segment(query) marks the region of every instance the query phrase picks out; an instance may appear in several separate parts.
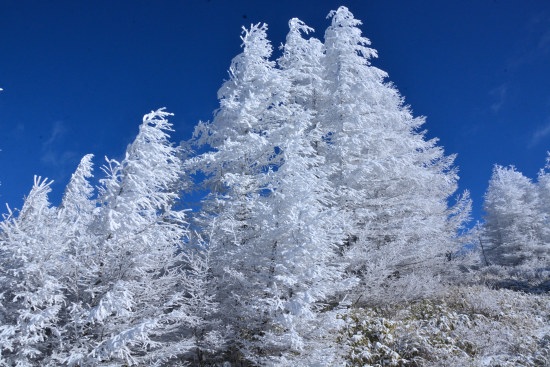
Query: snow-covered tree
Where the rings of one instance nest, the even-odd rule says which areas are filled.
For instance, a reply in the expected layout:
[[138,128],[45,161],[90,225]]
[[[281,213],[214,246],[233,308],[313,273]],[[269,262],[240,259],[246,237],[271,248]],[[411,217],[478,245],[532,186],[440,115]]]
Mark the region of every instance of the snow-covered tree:
[[57,275],[63,271],[63,262],[59,255],[64,253],[65,245],[59,233],[59,229],[55,224],[55,212],[48,200],[48,195],[52,181],[35,176],[34,185],[18,215],[11,211],[1,224],[0,250],[1,254],[1,262],[0,293],[2,297],[0,313],[0,366],[36,366],[57,344],[56,340],[62,330],[57,326],[65,304],[64,285]]
[[[341,7],[329,14],[333,22],[325,32],[325,77],[328,83],[328,99],[323,104],[321,122],[327,144],[327,162],[337,167],[331,179],[339,194],[337,205],[347,218],[345,223],[352,269],[364,276],[367,288],[377,287],[389,277],[422,269],[433,272],[436,265],[445,262],[444,254],[455,249],[454,239],[460,220],[449,220],[458,211],[448,207],[448,200],[457,189],[457,174],[453,164],[454,156],[445,156],[436,139],[427,139],[420,129],[424,122],[423,117],[413,117],[412,113],[395,87],[386,81],[387,73],[371,65],[371,59],[377,56],[368,39],[362,36],[359,27],[360,23],[347,8]],[[467,216],[469,201],[467,194],[459,206],[463,208],[460,218]]]
[[519,265],[536,256],[541,250],[541,236],[544,228],[543,219],[538,209],[538,198],[536,186],[532,181],[512,166],[504,167],[496,165],[494,169],[485,197],[484,206],[485,214],[485,237],[489,240],[484,245],[484,255],[490,264],[501,265]]
[[285,44],[281,46],[283,53],[281,57],[276,62],[291,83],[289,98],[291,103],[295,103],[301,106],[311,115],[310,130],[318,124],[314,116],[321,109],[321,104],[324,100],[323,95],[325,94],[326,82],[323,77],[323,68],[322,61],[324,57],[324,47],[321,41],[313,37],[306,39],[303,36],[315,31],[297,18],[294,18],[289,21],[289,32],[287,35]]
[[278,69],[270,59],[271,47],[266,37],[266,26],[254,25],[243,34],[243,52],[232,61],[229,79],[219,91],[220,107],[211,123],[199,125],[197,144],[209,144],[212,150],[190,161],[195,168],[206,175],[206,183],[212,190],[203,207],[210,215],[204,230],[213,249],[216,264],[213,268],[225,318],[237,334],[234,344],[247,358],[261,364],[279,362],[311,349],[312,336],[311,329],[318,311],[339,292],[343,290],[343,264],[337,260],[336,251],[342,238],[338,215],[330,206],[333,199],[332,188],[323,166],[324,158],[315,151],[315,144],[321,137],[315,116],[315,95],[322,84],[320,68],[321,44],[317,39],[304,40],[299,32],[311,30],[296,18],[290,21],[290,31]]
[[93,225],[97,238],[94,244],[95,262],[92,274],[87,274],[86,285],[90,288],[86,299],[73,304],[72,312],[75,324],[82,330],[65,357],[71,364],[114,363],[156,365],[189,352],[195,347],[193,337],[189,332],[191,326],[201,322],[190,309],[190,302],[194,300],[188,289],[192,282],[187,273],[187,254],[182,247],[187,235],[186,223],[183,211],[173,209],[177,196],[176,185],[182,173],[177,151],[169,142],[167,132],[171,131],[171,125],[166,118],[169,114],[161,110],[145,115],[138,136],[128,148],[122,162],[108,160],[104,170],[108,176],[102,182],[98,202],[97,219]]
[[[243,52],[233,59],[229,72],[231,77],[219,90],[220,107],[212,122],[200,123],[195,130],[196,144],[200,146],[209,145],[213,150],[189,160],[188,164],[193,170],[200,171],[207,177],[204,184],[210,193],[209,198],[203,207],[203,212],[215,216],[215,222],[208,220],[208,230],[202,231],[209,236],[213,248],[226,246],[220,256],[230,263],[229,257],[233,252],[229,250],[230,246],[239,246],[258,234],[257,224],[250,221],[259,204],[258,198],[267,191],[265,174],[278,160],[276,147],[271,140],[270,134],[273,129],[280,106],[279,95],[282,79],[273,62],[269,60],[272,50],[266,36],[267,25],[257,24],[242,32]],[[242,261],[237,255],[236,261]]]
[[341,292],[359,275],[364,285],[357,289],[372,299],[376,290],[387,290],[388,278],[405,273],[429,274],[429,279],[442,268],[447,252],[454,250],[456,233],[469,213],[469,200],[466,194],[456,207],[449,208],[447,201],[457,188],[457,177],[452,156],[446,157],[435,139],[428,140],[420,129],[424,119],[414,117],[395,88],[385,81],[386,73],[370,65],[370,58],[376,55],[358,28],[359,23],[344,6],[331,14],[333,24],[327,29],[324,46],[318,39],[302,37],[313,30],[297,19],[292,19],[288,36],[276,65],[270,60],[271,50],[264,25],[254,25],[243,34],[243,52],[232,61],[229,80],[219,90],[220,106],[212,122],[199,124],[195,144],[213,149],[190,160],[189,167],[205,176],[203,183],[210,193],[203,203],[202,232],[209,240],[215,260],[214,274],[225,318],[236,334],[235,346],[250,359],[264,362],[275,356],[306,355],[315,338],[306,336],[307,323],[313,324],[321,305],[331,302],[337,306]]
[[541,216],[542,224],[541,232],[542,242],[546,244],[546,256],[550,257],[550,151],[548,155],[545,168],[540,170],[537,181],[539,215]]
[[49,182],[37,179],[19,215],[11,215],[2,222],[2,267],[1,290],[3,294],[0,342],[4,365],[23,366],[85,366],[162,365],[174,363],[177,359],[191,360],[203,351],[214,348],[222,339],[203,321],[216,307],[205,285],[208,275],[208,251],[202,246],[187,247],[188,230],[184,212],[173,208],[178,198],[177,187],[183,171],[177,150],[168,141],[171,125],[167,119],[168,113],[158,110],[145,116],[138,135],[121,162],[110,160],[104,170],[108,176],[102,181],[98,198],[93,198],[94,191],[88,180],[92,175],[91,155],[85,156],[69,183],[59,209],[48,204]]
[[512,166],[504,167],[498,165],[494,167],[484,201],[485,220],[482,240],[483,244],[483,256],[489,264],[509,266],[526,265],[530,267],[546,267],[550,253],[549,246],[550,239],[548,227],[548,203],[550,188],[550,179],[546,170],[540,170],[538,178],[538,182],[534,182]]
[[212,122],[199,124],[196,131],[198,145],[208,144],[213,150],[191,160],[194,168],[205,174],[210,193],[203,205],[203,213],[208,216],[203,232],[207,237],[213,252],[213,270],[219,293],[225,321],[236,334],[232,343],[243,353],[254,354],[246,351],[256,346],[254,339],[268,328],[265,324],[270,317],[266,291],[273,279],[273,248],[276,244],[265,237],[266,231],[274,223],[268,223],[263,206],[271,189],[268,178],[273,168],[279,165],[280,149],[273,140],[272,134],[282,123],[283,96],[289,86],[270,59],[272,48],[266,36],[267,25],[256,24],[243,31],[243,52],[232,60],[230,71],[230,79],[224,83],[218,93],[220,107]]
[[330,302],[335,306],[354,280],[344,277],[344,265],[337,251],[343,237],[341,218],[333,207],[335,195],[324,158],[317,150],[319,140],[321,136],[318,126],[316,106],[322,83],[320,76],[321,43],[313,37],[306,41],[300,34],[312,30],[296,18],[289,21],[290,31],[283,49],[283,55],[278,61],[284,77],[290,82],[284,101],[285,123],[272,133],[272,139],[280,153],[280,164],[268,174],[270,193],[262,198],[261,215],[267,225],[263,229],[261,240],[271,245],[269,256],[271,263],[268,284],[260,301],[267,303],[268,327],[261,339],[262,347],[271,351],[271,357],[279,355],[277,361],[281,364],[297,364],[300,360],[314,363],[315,355],[321,361],[319,346],[328,344],[328,331],[335,326],[329,315],[320,315]]

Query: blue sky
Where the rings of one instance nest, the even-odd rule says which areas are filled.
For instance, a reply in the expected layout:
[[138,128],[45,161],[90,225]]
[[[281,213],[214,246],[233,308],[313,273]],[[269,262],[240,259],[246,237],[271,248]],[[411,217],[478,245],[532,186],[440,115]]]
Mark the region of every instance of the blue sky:
[[546,0],[442,0],[254,1],[205,0],[173,1],[47,1],[2,0],[0,6],[0,95],[0,202],[19,208],[36,174],[54,179],[52,200],[58,200],[69,177],[84,154],[94,153],[97,168],[105,156],[118,158],[135,135],[143,114],[162,106],[174,113],[175,141],[188,139],[198,120],[208,120],[217,106],[216,93],[227,73],[231,59],[240,52],[240,26],[258,22],[268,22],[270,37],[275,47],[284,41],[289,18],[298,17],[317,30],[314,36],[322,38],[329,21],[325,18],[330,10],[344,4],[364,23],[362,29],[380,55],[373,63],[387,72],[416,115],[427,116],[428,137],[438,137],[447,154],[456,153],[460,174],[460,190],[469,189],[474,199],[474,216],[480,219],[482,198],[494,164],[513,165],[532,178],[545,163],[546,151],[550,150],[550,2]]

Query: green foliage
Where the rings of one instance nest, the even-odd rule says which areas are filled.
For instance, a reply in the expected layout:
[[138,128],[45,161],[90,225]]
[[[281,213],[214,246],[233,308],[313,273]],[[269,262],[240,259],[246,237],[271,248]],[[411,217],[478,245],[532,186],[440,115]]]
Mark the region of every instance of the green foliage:
[[418,301],[413,303],[389,306],[382,308],[361,308],[350,310],[343,318],[346,325],[341,331],[338,341],[346,350],[346,366],[533,366],[547,366],[550,362],[550,329],[547,324],[550,319],[550,308],[547,295],[531,295],[505,290],[492,290],[482,286],[451,289],[444,297]]
[[396,322],[377,315],[376,311],[368,309],[358,309],[343,317],[347,327],[343,330],[338,342],[346,345],[349,351],[347,355],[346,366],[414,366],[395,350],[397,349],[396,340]]

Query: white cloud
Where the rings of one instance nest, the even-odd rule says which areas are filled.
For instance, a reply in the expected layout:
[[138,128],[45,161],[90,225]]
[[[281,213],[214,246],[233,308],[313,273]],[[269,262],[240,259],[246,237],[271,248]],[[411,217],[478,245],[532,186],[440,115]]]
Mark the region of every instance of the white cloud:
[[62,121],[56,121],[53,126],[50,134],[47,140],[43,142],[42,147],[45,151],[46,150],[50,149],[53,144],[61,137],[63,136],[66,131],[66,130]]
[[539,60],[546,54],[550,52],[550,13],[547,11],[532,17],[523,28],[525,35],[521,41],[521,45],[515,45],[519,52],[515,52],[511,57],[508,64],[508,68],[518,71],[519,70],[527,65]]
[[542,140],[549,136],[550,136],[550,120],[549,122],[542,126],[541,126],[532,134],[529,146],[532,147],[536,145]]
[[489,96],[493,97],[494,101],[491,105],[491,110],[495,113],[499,112],[505,102],[508,91],[508,86],[505,82],[499,86],[489,91]]
[[42,152],[41,161],[42,163],[51,167],[52,167],[59,172],[57,174],[62,176],[66,174],[67,162],[73,162],[76,158],[76,153],[65,149],[67,144],[64,141],[64,137],[67,131],[65,124],[61,121],[56,121],[52,127],[49,136],[42,144]]

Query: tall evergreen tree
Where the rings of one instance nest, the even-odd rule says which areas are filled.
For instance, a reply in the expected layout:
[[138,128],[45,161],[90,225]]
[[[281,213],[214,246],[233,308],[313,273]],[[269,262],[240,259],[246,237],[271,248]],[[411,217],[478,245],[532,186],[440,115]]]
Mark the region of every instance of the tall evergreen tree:
[[271,49],[265,33],[265,26],[255,25],[243,33],[243,52],[233,60],[230,70],[231,79],[219,89],[220,107],[211,123],[199,125],[199,144],[207,143],[214,150],[190,161],[196,168],[207,175],[206,182],[212,190],[203,207],[211,213],[205,230],[214,249],[216,264],[214,272],[220,287],[225,319],[234,327],[236,346],[250,359],[262,364],[279,362],[312,348],[311,328],[320,309],[343,288],[343,267],[336,257],[336,248],[342,237],[337,213],[330,207],[334,197],[323,162],[324,158],[316,152],[316,142],[321,138],[315,117],[315,95],[322,84],[319,58],[323,55],[321,43],[316,39],[304,40],[299,33],[310,29],[300,21],[293,18],[278,69],[270,59]]
[[[325,77],[328,83],[328,100],[324,102],[321,121],[327,143],[327,161],[337,167],[332,179],[339,192],[338,207],[347,216],[346,225],[352,269],[362,275],[368,288],[377,287],[390,276],[423,269],[432,272],[434,266],[445,261],[445,253],[453,250],[457,221],[450,221],[451,211],[446,202],[457,189],[457,174],[453,164],[454,156],[445,156],[436,139],[425,139],[425,132],[420,130],[425,118],[414,117],[396,88],[384,80],[388,77],[385,72],[371,65],[371,59],[378,55],[370,46],[370,41],[361,35],[360,23],[347,8],[341,7],[329,14],[333,22],[325,32]],[[464,208],[462,218],[467,217],[469,202],[466,196],[459,206]]]
[[210,192],[203,205],[203,235],[207,237],[212,250],[213,272],[224,320],[234,334],[231,348],[236,348],[242,353],[255,348],[255,340],[268,320],[265,292],[269,285],[270,271],[273,265],[271,255],[273,243],[265,240],[264,231],[270,224],[262,211],[265,199],[270,190],[268,180],[269,172],[279,164],[280,152],[273,140],[272,133],[282,122],[282,92],[288,89],[280,72],[269,59],[272,49],[266,35],[267,25],[257,24],[243,30],[243,52],[234,58],[229,71],[230,79],[223,84],[218,93],[220,107],[211,123],[200,123],[196,130],[196,144],[210,146],[212,150],[188,161],[193,170],[200,171],[206,177],[203,183]]
[[542,241],[546,245],[545,254],[546,259],[550,258],[550,153],[549,151],[546,161],[545,168],[540,170],[537,181],[539,204],[539,212],[541,217],[542,225],[541,231]]
[[334,332],[334,322],[329,315],[321,315],[328,303],[338,304],[339,298],[354,280],[344,278],[344,265],[337,253],[338,246],[342,240],[341,220],[333,206],[335,196],[322,155],[317,150],[320,134],[315,108],[322,84],[320,69],[321,43],[313,37],[306,41],[301,34],[312,30],[296,18],[289,22],[290,29],[281,57],[278,61],[284,78],[289,82],[284,101],[284,122],[271,136],[280,153],[280,164],[268,174],[270,193],[263,198],[261,212],[268,224],[263,230],[262,240],[272,244],[269,256],[272,263],[269,276],[269,283],[264,295],[268,316],[268,328],[260,340],[263,347],[271,350],[271,358],[278,355],[277,362],[281,364],[297,364],[299,360],[312,362],[315,354],[321,362],[323,354],[318,351],[321,344],[326,345]]
[[57,337],[61,331],[58,325],[66,300],[64,292],[64,283],[56,276],[63,271],[63,263],[59,256],[65,251],[65,244],[55,223],[55,211],[49,203],[48,195],[52,181],[35,177],[33,187],[26,199],[18,216],[11,211],[1,224],[1,236],[0,240],[1,262],[0,293],[2,297],[0,312],[0,366],[38,366],[57,345]]
[[490,264],[510,266],[525,264],[544,258],[548,251],[548,247],[545,243],[544,238],[547,232],[544,213],[541,209],[541,199],[544,195],[546,179],[545,174],[541,172],[538,186],[513,167],[504,167],[496,165],[494,169],[485,197],[484,206],[485,213],[484,236],[488,241],[484,246],[484,256]]
[[87,343],[68,353],[72,364],[81,363],[78,359],[90,363],[120,361],[117,363],[155,365],[187,353],[195,348],[193,336],[188,333],[191,327],[201,322],[191,310],[190,302],[195,301],[188,291],[193,281],[187,274],[186,252],[182,247],[187,235],[184,212],[173,208],[177,198],[176,185],[182,174],[182,164],[174,147],[168,141],[171,125],[166,118],[169,114],[161,110],[145,115],[138,135],[126,151],[125,157],[120,163],[110,159],[104,169],[108,177],[103,180],[99,198],[98,218],[94,229],[99,235],[94,247],[98,263],[89,285],[93,290],[88,302],[79,306],[75,313],[88,322],[83,338]]
[[165,365],[181,358],[193,359],[197,348],[208,348],[220,339],[205,325],[204,318],[216,308],[205,286],[209,261],[200,247],[193,251],[185,246],[188,231],[183,211],[174,209],[177,183],[183,173],[177,150],[169,144],[167,132],[172,130],[165,111],[159,110],[145,116],[138,135],[121,162],[110,160],[105,168],[108,177],[102,181],[99,198],[93,199],[93,189],[88,181],[92,174],[91,155],[85,156],[69,183],[59,209],[50,206],[47,199],[50,182],[37,179],[18,216],[13,215],[3,220],[1,243],[3,276],[0,281],[3,296],[0,341],[1,361],[7,366],[82,366]]

